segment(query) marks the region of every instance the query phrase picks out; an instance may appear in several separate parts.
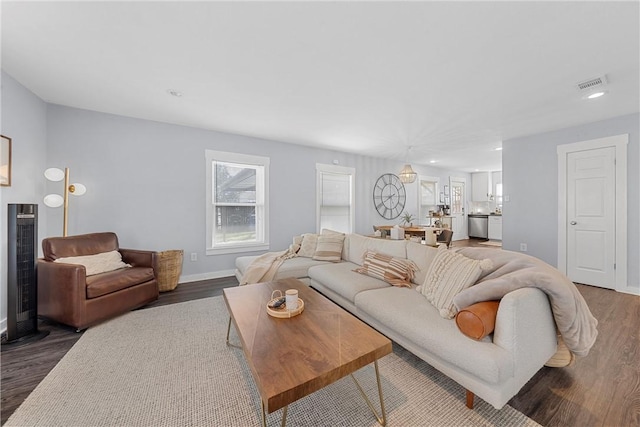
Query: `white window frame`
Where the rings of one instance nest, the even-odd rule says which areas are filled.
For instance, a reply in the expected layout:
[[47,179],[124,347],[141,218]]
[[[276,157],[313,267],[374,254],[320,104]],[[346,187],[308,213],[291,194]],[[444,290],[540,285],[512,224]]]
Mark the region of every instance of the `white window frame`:
[[[215,255],[255,251],[269,250],[269,171],[270,159],[266,157],[211,150],[205,150],[206,172],[206,255]],[[261,219],[259,215],[256,215],[256,227],[263,227],[263,237],[262,241],[252,242],[227,243],[214,246],[213,237],[214,226],[213,183],[213,161],[225,162],[256,166],[262,166],[264,169],[264,186],[261,197],[257,195],[261,200],[263,214]],[[258,187],[255,191],[259,192]]]
[[[349,230],[343,232],[350,233],[354,233],[355,215],[355,178],[356,172],[355,168],[317,163],[316,166],[316,228],[318,233],[322,232],[320,223],[321,217],[322,189],[321,185],[322,181],[322,174],[325,173],[346,175],[350,175],[350,195],[349,226]],[[339,232],[343,230],[335,230]]]

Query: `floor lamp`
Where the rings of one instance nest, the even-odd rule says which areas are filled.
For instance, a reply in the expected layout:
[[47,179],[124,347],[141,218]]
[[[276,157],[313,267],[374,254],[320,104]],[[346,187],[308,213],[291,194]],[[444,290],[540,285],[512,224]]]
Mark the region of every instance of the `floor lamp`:
[[80,196],[86,193],[86,187],[82,184],[77,183],[69,184],[70,171],[68,167],[63,171],[57,168],[49,168],[45,170],[44,174],[47,180],[57,182],[64,179],[64,193],[63,197],[58,194],[48,194],[44,199],[45,206],[56,208],[62,206],[64,207],[63,222],[63,237],[67,237],[68,223],[68,208],[69,194]]

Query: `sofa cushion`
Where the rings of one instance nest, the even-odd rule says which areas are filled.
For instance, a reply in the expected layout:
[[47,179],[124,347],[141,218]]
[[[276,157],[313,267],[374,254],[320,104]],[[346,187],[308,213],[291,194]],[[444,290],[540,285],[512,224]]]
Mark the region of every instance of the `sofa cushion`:
[[124,269],[93,275],[86,278],[86,294],[88,299],[95,298],[150,281],[154,279],[154,272],[152,268],[144,267],[131,267],[133,268]]
[[414,276],[417,268],[415,264],[411,261],[403,258],[397,258],[381,253],[370,251],[366,251],[362,267],[356,268],[354,271],[382,280],[395,286],[407,287],[411,287],[411,280]]
[[57,258],[54,262],[59,263],[84,265],[86,272],[86,276],[90,276],[119,269],[132,267],[130,266],[132,265],[123,263],[121,253],[116,250],[92,255],[90,255]]
[[[285,260],[279,268],[278,271],[274,277],[274,280],[290,277],[299,278],[304,278],[308,277],[308,271],[310,267],[327,264],[327,261],[319,261],[303,257],[296,257]],[[236,258],[236,267],[241,274],[244,274],[250,264],[257,256],[245,256]]]
[[481,260],[477,260],[465,257],[464,255],[452,251],[444,250],[438,252],[429,269],[424,284],[417,288],[427,299],[431,303],[438,309],[442,317],[449,319],[453,318],[457,312],[457,309],[453,302],[454,297],[462,290],[474,284],[478,280],[483,270],[491,269],[492,263],[489,259]]
[[318,236],[316,248],[315,252],[312,258],[315,260],[334,262],[340,262],[342,257],[343,242],[345,238],[344,234],[333,233],[331,234],[326,234]]
[[388,287],[359,293],[355,297],[355,304],[358,310],[375,319],[398,335],[403,337],[442,360],[487,382],[493,384],[506,381],[514,376],[514,361],[510,352],[490,342],[471,340],[461,333],[453,320],[445,319],[440,316],[437,309],[424,298],[417,298],[414,290],[406,288]]
[[309,277],[318,282],[328,289],[344,298],[353,304],[356,295],[360,292],[373,289],[386,288],[391,286],[388,283],[369,276],[363,275],[352,271],[359,266],[349,262],[344,262],[340,263],[334,263],[311,267],[309,270]]
[[407,258],[415,263],[418,268],[416,272],[415,277],[411,280],[418,285],[422,285],[426,278],[427,272],[439,250],[447,250],[445,244],[437,248],[413,242],[408,242],[406,248],[407,254]]
[[301,257],[311,258],[315,254],[318,238],[317,234],[308,233],[303,235],[301,246],[297,254]]
[[368,237],[355,234],[350,234],[347,236],[348,244],[348,256],[346,260],[359,265],[362,265],[364,259],[364,255],[367,250],[384,253],[397,258],[407,258],[407,253],[406,248],[407,242],[404,240],[392,240]]

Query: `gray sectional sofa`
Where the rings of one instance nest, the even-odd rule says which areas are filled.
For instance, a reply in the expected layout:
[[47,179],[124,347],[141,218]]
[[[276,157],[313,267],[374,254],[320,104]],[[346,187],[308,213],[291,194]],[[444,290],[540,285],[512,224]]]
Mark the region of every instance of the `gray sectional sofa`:
[[[424,282],[427,271],[438,250],[434,248],[409,241],[377,239],[349,233],[344,240],[341,262],[333,263],[298,257],[285,260],[274,279],[296,276],[327,297],[460,384],[464,388],[498,409],[502,408],[556,352],[557,340],[556,326],[547,295],[537,288],[523,288],[508,293],[500,301],[494,332],[479,342],[462,334],[453,319],[443,318],[435,307],[421,294],[415,288]],[[367,250],[376,251],[399,258],[405,258],[414,262],[418,268],[411,288],[391,286],[384,281],[353,271],[363,264],[363,255]],[[239,279],[254,257],[239,257],[236,262]]]

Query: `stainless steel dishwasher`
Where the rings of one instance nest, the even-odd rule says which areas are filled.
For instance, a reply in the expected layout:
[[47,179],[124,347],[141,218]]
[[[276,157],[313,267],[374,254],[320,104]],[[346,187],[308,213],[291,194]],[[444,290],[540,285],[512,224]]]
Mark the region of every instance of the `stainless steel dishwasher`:
[[476,214],[468,214],[468,229],[470,238],[475,238],[488,240],[488,215]]

